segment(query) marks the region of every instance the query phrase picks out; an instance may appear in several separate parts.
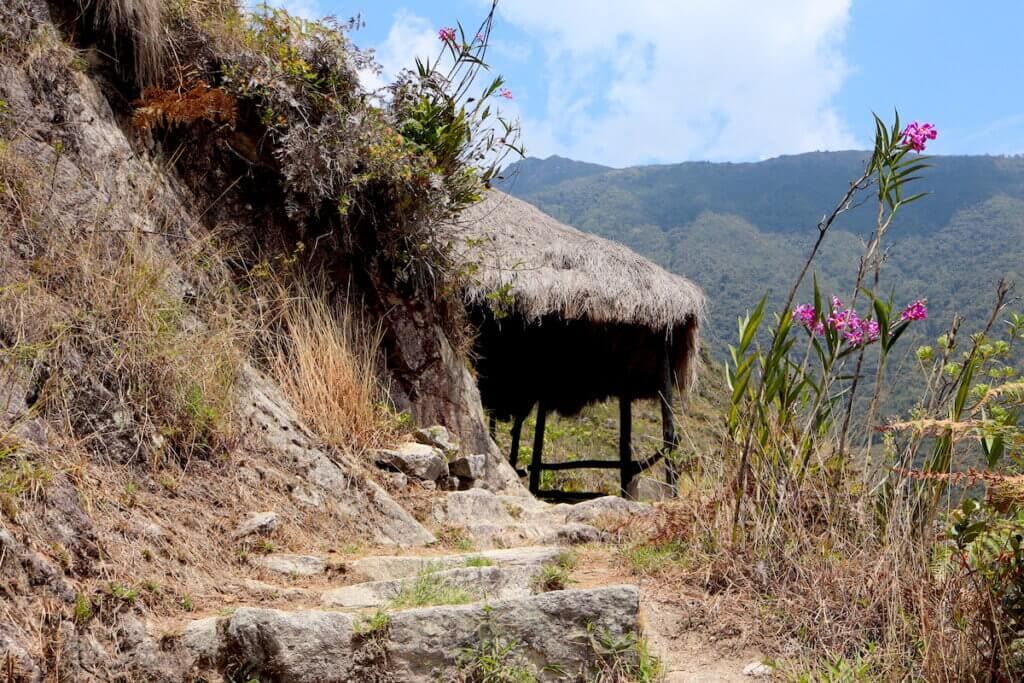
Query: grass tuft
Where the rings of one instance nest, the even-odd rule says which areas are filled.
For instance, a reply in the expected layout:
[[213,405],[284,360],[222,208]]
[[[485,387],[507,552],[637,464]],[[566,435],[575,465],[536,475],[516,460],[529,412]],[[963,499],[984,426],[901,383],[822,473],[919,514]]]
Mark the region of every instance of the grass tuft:
[[387,403],[386,390],[378,384],[376,366],[381,338],[379,329],[369,329],[346,302],[332,303],[324,285],[296,285],[293,291],[279,288],[280,318],[283,330],[278,348],[271,362],[274,375],[302,416],[321,437],[332,444],[368,448],[382,445],[390,435],[388,414],[381,407]]
[[435,571],[429,570],[419,573],[413,581],[404,583],[398,592],[389,604],[389,608],[396,609],[441,605],[467,604],[474,599],[470,592],[451,583]]

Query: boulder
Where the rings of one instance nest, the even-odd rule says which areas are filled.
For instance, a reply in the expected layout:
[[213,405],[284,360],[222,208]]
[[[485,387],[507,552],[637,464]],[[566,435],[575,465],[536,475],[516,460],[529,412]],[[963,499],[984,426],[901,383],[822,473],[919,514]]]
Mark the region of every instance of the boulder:
[[493,602],[486,607],[482,604],[423,608],[394,613],[389,621],[387,649],[388,668],[394,679],[410,683],[425,683],[440,680],[457,680],[460,672],[465,673],[467,654],[480,647],[482,639],[493,638],[500,640],[499,645],[511,646],[505,657],[507,662],[516,663],[533,673],[540,680],[593,680],[598,673],[599,659],[595,657],[592,634],[617,640],[639,631],[639,590],[633,586],[614,586],[599,589],[554,591],[525,598]]
[[326,569],[326,564],[322,558],[314,556],[275,553],[267,555],[254,557],[251,562],[255,565],[276,573],[292,576],[311,576],[323,573]]
[[448,464],[441,449],[429,445],[414,443],[406,443],[396,447],[377,451],[375,460],[378,467],[403,473],[412,478],[424,481],[434,481],[449,476]]
[[251,675],[270,675],[272,679],[294,683],[340,683],[356,680],[352,645],[353,619],[351,615],[338,612],[312,610],[291,612],[271,609],[242,608],[235,611],[228,620],[225,633],[232,664]]
[[649,513],[651,508],[646,505],[617,496],[606,496],[582,502],[569,507],[565,515],[565,521],[586,524],[592,524],[596,521],[603,518],[620,518],[641,515]]
[[443,451],[446,455],[450,457],[459,451],[459,439],[452,434],[445,427],[438,425],[418,429],[412,434],[418,443],[433,446]]
[[510,525],[515,523],[515,519],[511,516],[504,503],[499,497],[483,488],[450,493],[434,505],[434,518],[439,523],[458,526],[468,526],[476,524],[488,523],[498,525]]
[[267,511],[263,512],[251,512],[237,526],[232,535],[235,540],[240,539],[257,534],[266,534],[271,532],[278,528],[280,524],[280,520],[278,514],[273,511]]
[[482,479],[485,473],[486,461],[486,455],[482,454],[473,454],[456,458],[449,462],[449,469],[451,474],[460,478],[473,481]]
[[271,459],[283,471],[295,472],[301,482],[291,490],[307,504],[324,509],[352,529],[355,538],[369,540],[376,543],[402,546],[430,544],[437,539],[430,533],[380,487],[362,473],[363,465],[344,452],[325,453],[319,442],[302,423],[280,388],[270,379],[249,364],[243,367],[240,404],[244,408],[250,432]]

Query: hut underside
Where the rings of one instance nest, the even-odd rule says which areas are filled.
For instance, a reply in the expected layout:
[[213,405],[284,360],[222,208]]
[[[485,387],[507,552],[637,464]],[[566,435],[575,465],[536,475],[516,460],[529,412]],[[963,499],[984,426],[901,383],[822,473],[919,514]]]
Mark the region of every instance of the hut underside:
[[[487,306],[479,306],[472,312],[479,331],[476,342],[476,367],[482,402],[492,415],[492,430],[495,419],[512,420],[510,463],[517,469],[522,424],[534,406],[538,408],[532,459],[529,467],[530,489],[535,495],[551,498],[571,497],[563,492],[540,490],[540,474],[545,470],[585,468],[614,468],[620,471],[620,485],[623,496],[634,497],[636,476],[667,456],[678,445],[672,399],[691,375],[689,365],[693,356],[697,323],[695,317],[666,330],[639,324],[569,319],[553,314],[529,320],[516,313],[498,317]],[[617,397],[620,405],[619,460],[588,460],[558,463],[543,463],[543,441],[547,415],[553,411],[568,417],[579,413],[585,406]],[[654,453],[639,459],[634,457],[631,434],[632,401],[639,399],[658,399],[662,405],[663,445]],[[677,473],[668,459],[667,482],[674,492]]]

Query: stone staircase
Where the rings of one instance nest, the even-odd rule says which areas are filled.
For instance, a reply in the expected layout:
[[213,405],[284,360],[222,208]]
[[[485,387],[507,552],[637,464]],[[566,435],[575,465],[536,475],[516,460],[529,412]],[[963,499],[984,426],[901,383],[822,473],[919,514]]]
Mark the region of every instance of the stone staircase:
[[275,592],[296,604],[295,610],[243,606],[151,633],[131,653],[133,667],[144,680],[181,680],[183,673],[203,680],[316,682],[349,681],[473,681],[498,668],[511,680],[525,672],[543,681],[591,680],[612,667],[628,670],[637,651],[631,645],[640,635],[640,590],[632,584],[574,588],[565,580],[572,565],[572,551],[564,541],[583,542],[599,539],[604,533],[590,523],[602,517],[643,514],[646,507],[616,498],[600,499],[575,506],[545,504],[528,497],[498,495],[477,489],[438,494],[432,514],[438,526],[460,525],[480,551],[433,555],[430,549],[411,548],[403,554],[371,555],[344,562],[324,556],[275,553],[251,559],[264,573],[281,576],[281,585],[250,580],[243,583],[253,592]]

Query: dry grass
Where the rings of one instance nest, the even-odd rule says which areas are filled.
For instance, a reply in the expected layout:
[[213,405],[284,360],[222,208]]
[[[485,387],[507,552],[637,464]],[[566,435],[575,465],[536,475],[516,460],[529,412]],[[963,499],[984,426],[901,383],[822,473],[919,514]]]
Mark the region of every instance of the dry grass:
[[[780,518],[755,520],[737,538],[732,531],[726,488],[662,504],[655,519],[628,523],[617,530],[624,554],[638,576],[656,576],[660,586],[674,585],[676,593],[691,594],[696,590],[708,597],[702,602],[711,611],[705,623],[722,637],[744,634],[762,651],[770,653],[784,674],[800,680],[974,680],[965,672],[986,670],[968,615],[983,606],[974,604],[963,578],[934,576],[930,570],[932,539],[916,536],[911,529],[894,524],[880,537],[868,496],[844,495],[822,488],[808,490],[798,508]],[[829,667],[859,674],[845,679],[830,677]]]
[[115,42],[126,42],[133,50],[134,73],[140,85],[154,82],[159,78],[167,62],[167,37],[165,32],[163,0],[79,0],[79,4],[85,9],[94,6],[96,25],[105,27],[111,34]]
[[300,284],[289,290],[278,287],[282,330],[280,343],[271,362],[273,375],[307,423],[325,440],[335,446],[365,448],[379,446],[391,436],[386,389],[379,384],[376,365],[381,341],[381,330],[367,325],[347,302],[332,303],[321,284]]

